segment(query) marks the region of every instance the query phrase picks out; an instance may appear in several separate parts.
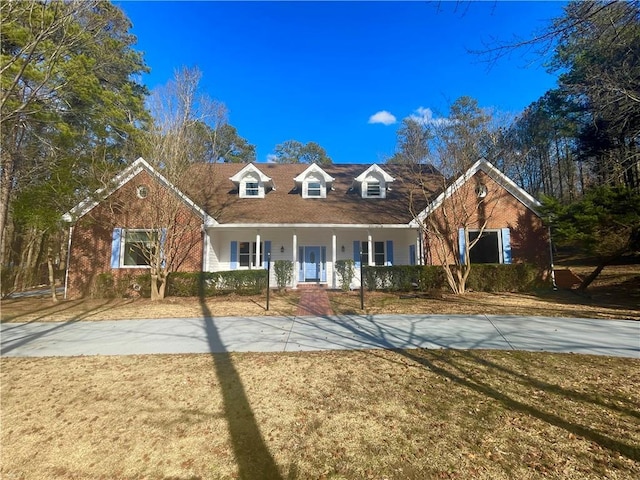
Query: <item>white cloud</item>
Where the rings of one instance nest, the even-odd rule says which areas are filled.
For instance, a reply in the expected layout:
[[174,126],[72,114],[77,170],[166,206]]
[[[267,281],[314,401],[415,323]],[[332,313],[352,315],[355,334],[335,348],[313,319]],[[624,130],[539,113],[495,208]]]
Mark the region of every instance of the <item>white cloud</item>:
[[444,117],[438,118],[434,118],[433,111],[429,108],[421,106],[415,110],[415,113],[409,116],[409,118],[423,125],[427,125],[432,124],[439,125],[448,123],[450,120]]
[[270,153],[272,154],[268,154],[266,158],[267,163],[276,163],[277,155]]
[[368,123],[371,124],[375,124],[379,123],[387,126],[396,123],[397,121],[396,117],[389,112],[385,110],[376,113],[370,117]]
[[410,119],[414,120],[419,123],[423,124],[427,124],[432,122],[433,118],[433,111],[429,108],[422,107],[422,106],[415,110],[415,113],[409,116]]

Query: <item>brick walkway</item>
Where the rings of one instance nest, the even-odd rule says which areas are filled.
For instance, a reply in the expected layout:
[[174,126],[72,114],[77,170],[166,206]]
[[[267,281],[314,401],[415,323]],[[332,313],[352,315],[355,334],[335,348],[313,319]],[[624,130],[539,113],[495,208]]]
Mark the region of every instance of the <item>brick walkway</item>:
[[298,316],[325,316],[334,314],[330,304],[327,292],[325,289],[318,287],[305,286],[301,288],[300,287],[301,295],[297,313]]

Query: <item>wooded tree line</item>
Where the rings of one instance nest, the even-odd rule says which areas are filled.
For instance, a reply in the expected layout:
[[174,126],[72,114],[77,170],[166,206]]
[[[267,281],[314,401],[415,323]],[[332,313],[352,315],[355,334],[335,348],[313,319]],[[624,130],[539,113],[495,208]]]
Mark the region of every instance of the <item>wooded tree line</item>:
[[[132,24],[119,8],[106,1],[48,2],[34,1],[0,3],[2,25],[0,79],[3,85],[0,99],[1,113],[0,230],[3,292],[39,283],[43,264],[64,271],[67,238],[60,224],[61,215],[107,182],[128,163],[140,156],[147,158],[178,186],[186,168],[194,162],[254,162],[256,149],[228,122],[225,105],[199,93],[200,72],[196,69],[177,70],[175,78],[165,86],[149,93],[139,79],[148,69],[140,53],[134,50],[135,37],[129,33]],[[638,137],[640,118],[640,8],[638,0],[627,2],[571,2],[547,30],[524,45],[544,45],[553,52],[547,67],[560,73],[558,87],[535,102],[515,119],[500,118],[496,113],[479,107],[476,100],[464,96],[452,104],[447,118],[427,121],[406,118],[398,131],[398,149],[389,162],[434,163],[446,174],[454,177],[481,156],[494,163],[534,196],[543,194],[566,203],[578,200],[594,186],[620,185],[637,192],[640,187],[640,148]],[[290,140],[275,146],[273,161],[285,163],[332,163],[321,145]],[[488,53],[499,55],[518,46],[511,44]]]
[[567,202],[581,197],[591,186],[622,185],[635,190],[640,188],[640,1],[572,2],[566,5],[564,15],[554,20],[543,33],[525,42],[502,45],[481,53],[494,62],[518,48],[538,46],[549,59],[545,64],[551,72],[560,72],[558,86],[530,105],[515,118],[501,118],[496,112],[480,107],[474,98],[462,97],[451,104],[446,118],[424,120],[412,117],[405,119],[399,129],[396,153],[387,161],[395,163],[433,163],[451,174],[462,171],[481,156],[496,164],[522,187],[534,196],[545,194]]
[[499,45],[481,53],[493,62],[522,48],[534,48],[536,55],[548,58],[546,65],[551,72],[559,72],[558,85],[529,106],[515,118],[500,118],[495,112],[481,108],[473,98],[461,97],[451,105],[448,117],[428,120],[410,117],[404,120],[398,132],[396,153],[388,160],[395,163],[432,163],[450,178],[455,178],[481,157],[489,160],[529,193],[543,201],[541,212],[552,226],[555,244],[577,247],[597,259],[597,267],[580,288],[585,289],[604,266],[626,254],[639,253],[640,246],[640,1],[592,1],[567,3],[562,16],[554,20],[542,33],[527,41]]

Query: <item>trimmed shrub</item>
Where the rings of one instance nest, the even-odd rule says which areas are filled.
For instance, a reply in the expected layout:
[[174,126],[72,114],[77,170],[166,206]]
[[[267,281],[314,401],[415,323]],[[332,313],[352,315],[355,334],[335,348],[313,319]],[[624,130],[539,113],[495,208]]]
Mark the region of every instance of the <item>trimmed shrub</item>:
[[424,291],[442,288],[445,284],[444,276],[441,267],[433,266],[393,266],[389,267],[381,266],[366,266],[363,271],[365,286],[369,291],[378,290],[404,292],[416,290]]
[[352,281],[354,277],[354,270],[355,262],[350,259],[345,260],[336,260],[336,268],[337,274],[340,280],[341,289],[344,291],[349,291]]
[[535,266],[528,264],[512,264],[508,265],[498,264],[480,264],[473,265],[467,281],[467,289],[471,290],[489,292],[517,292],[530,291],[542,285],[541,272]]
[[96,276],[95,279],[91,294],[91,297],[96,298],[117,298],[114,278],[111,273],[101,273]]
[[[369,291],[380,290],[398,292],[405,292],[414,290],[425,291],[444,289],[449,289],[442,266],[393,266],[389,267],[379,266],[370,266],[364,267],[364,285]],[[495,292],[514,292],[529,291],[541,285],[541,275],[537,267],[527,264],[513,264],[509,265],[487,264],[473,264],[467,283],[467,289],[476,291]]]
[[277,286],[280,291],[290,284],[293,278],[293,262],[289,260],[275,260],[274,263],[274,271],[275,273]]
[[244,295],[251,295],[258,294],[266,288],[267,278],[267,270],[234,270],[236,271],[213,272],[171,272],[168,277],[167,296],[199,296],[204,297],[232,293]]

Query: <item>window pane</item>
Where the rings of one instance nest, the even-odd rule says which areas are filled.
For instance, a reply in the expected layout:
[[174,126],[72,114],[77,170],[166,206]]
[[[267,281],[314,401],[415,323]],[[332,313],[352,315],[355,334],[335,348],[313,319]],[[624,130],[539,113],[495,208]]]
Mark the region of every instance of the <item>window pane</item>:
[[154,250],[154,246],[158,234],[151,231],[126,231],[125,238],[123,262],[123,266],[148,266],[153,255],[155,254]]
[[385,259],[384,242],[374,242],[374,257],[375,265],[380,266],[384,266],[385,264]]
[[250,242],[239,242],[239,262],[240,266],[249,267],[250,263],[251,254],[250,247]]
[[360,243],[362,244],[362,246],[361,250],[366,263],[368,256],[368,242],[364,241]]
[[307,195],[310,196],[321,196],[321,184],[318,182],[309,182],[308,184]]
[[[500,263],[500,256],[498,238],[498,232],[492,231],[489,232],[485,231],[482,236],[475,245],[471,248],[469,253],[471,263]],[[479,232],[475,231],[469,231],[469,242],[472,242],[479,237]]]
[[263,262],[264,254],[264,242],[259,243],[261,247],[259,258],[257,262],[255,257],[256,249],[256,242],[239,242],[239,265],[242,267],[261,267]]
[[246,189],[245,191],[247,196],[258,196],[259,194],[259,184],[256,182],[247,182],[246,185]]

